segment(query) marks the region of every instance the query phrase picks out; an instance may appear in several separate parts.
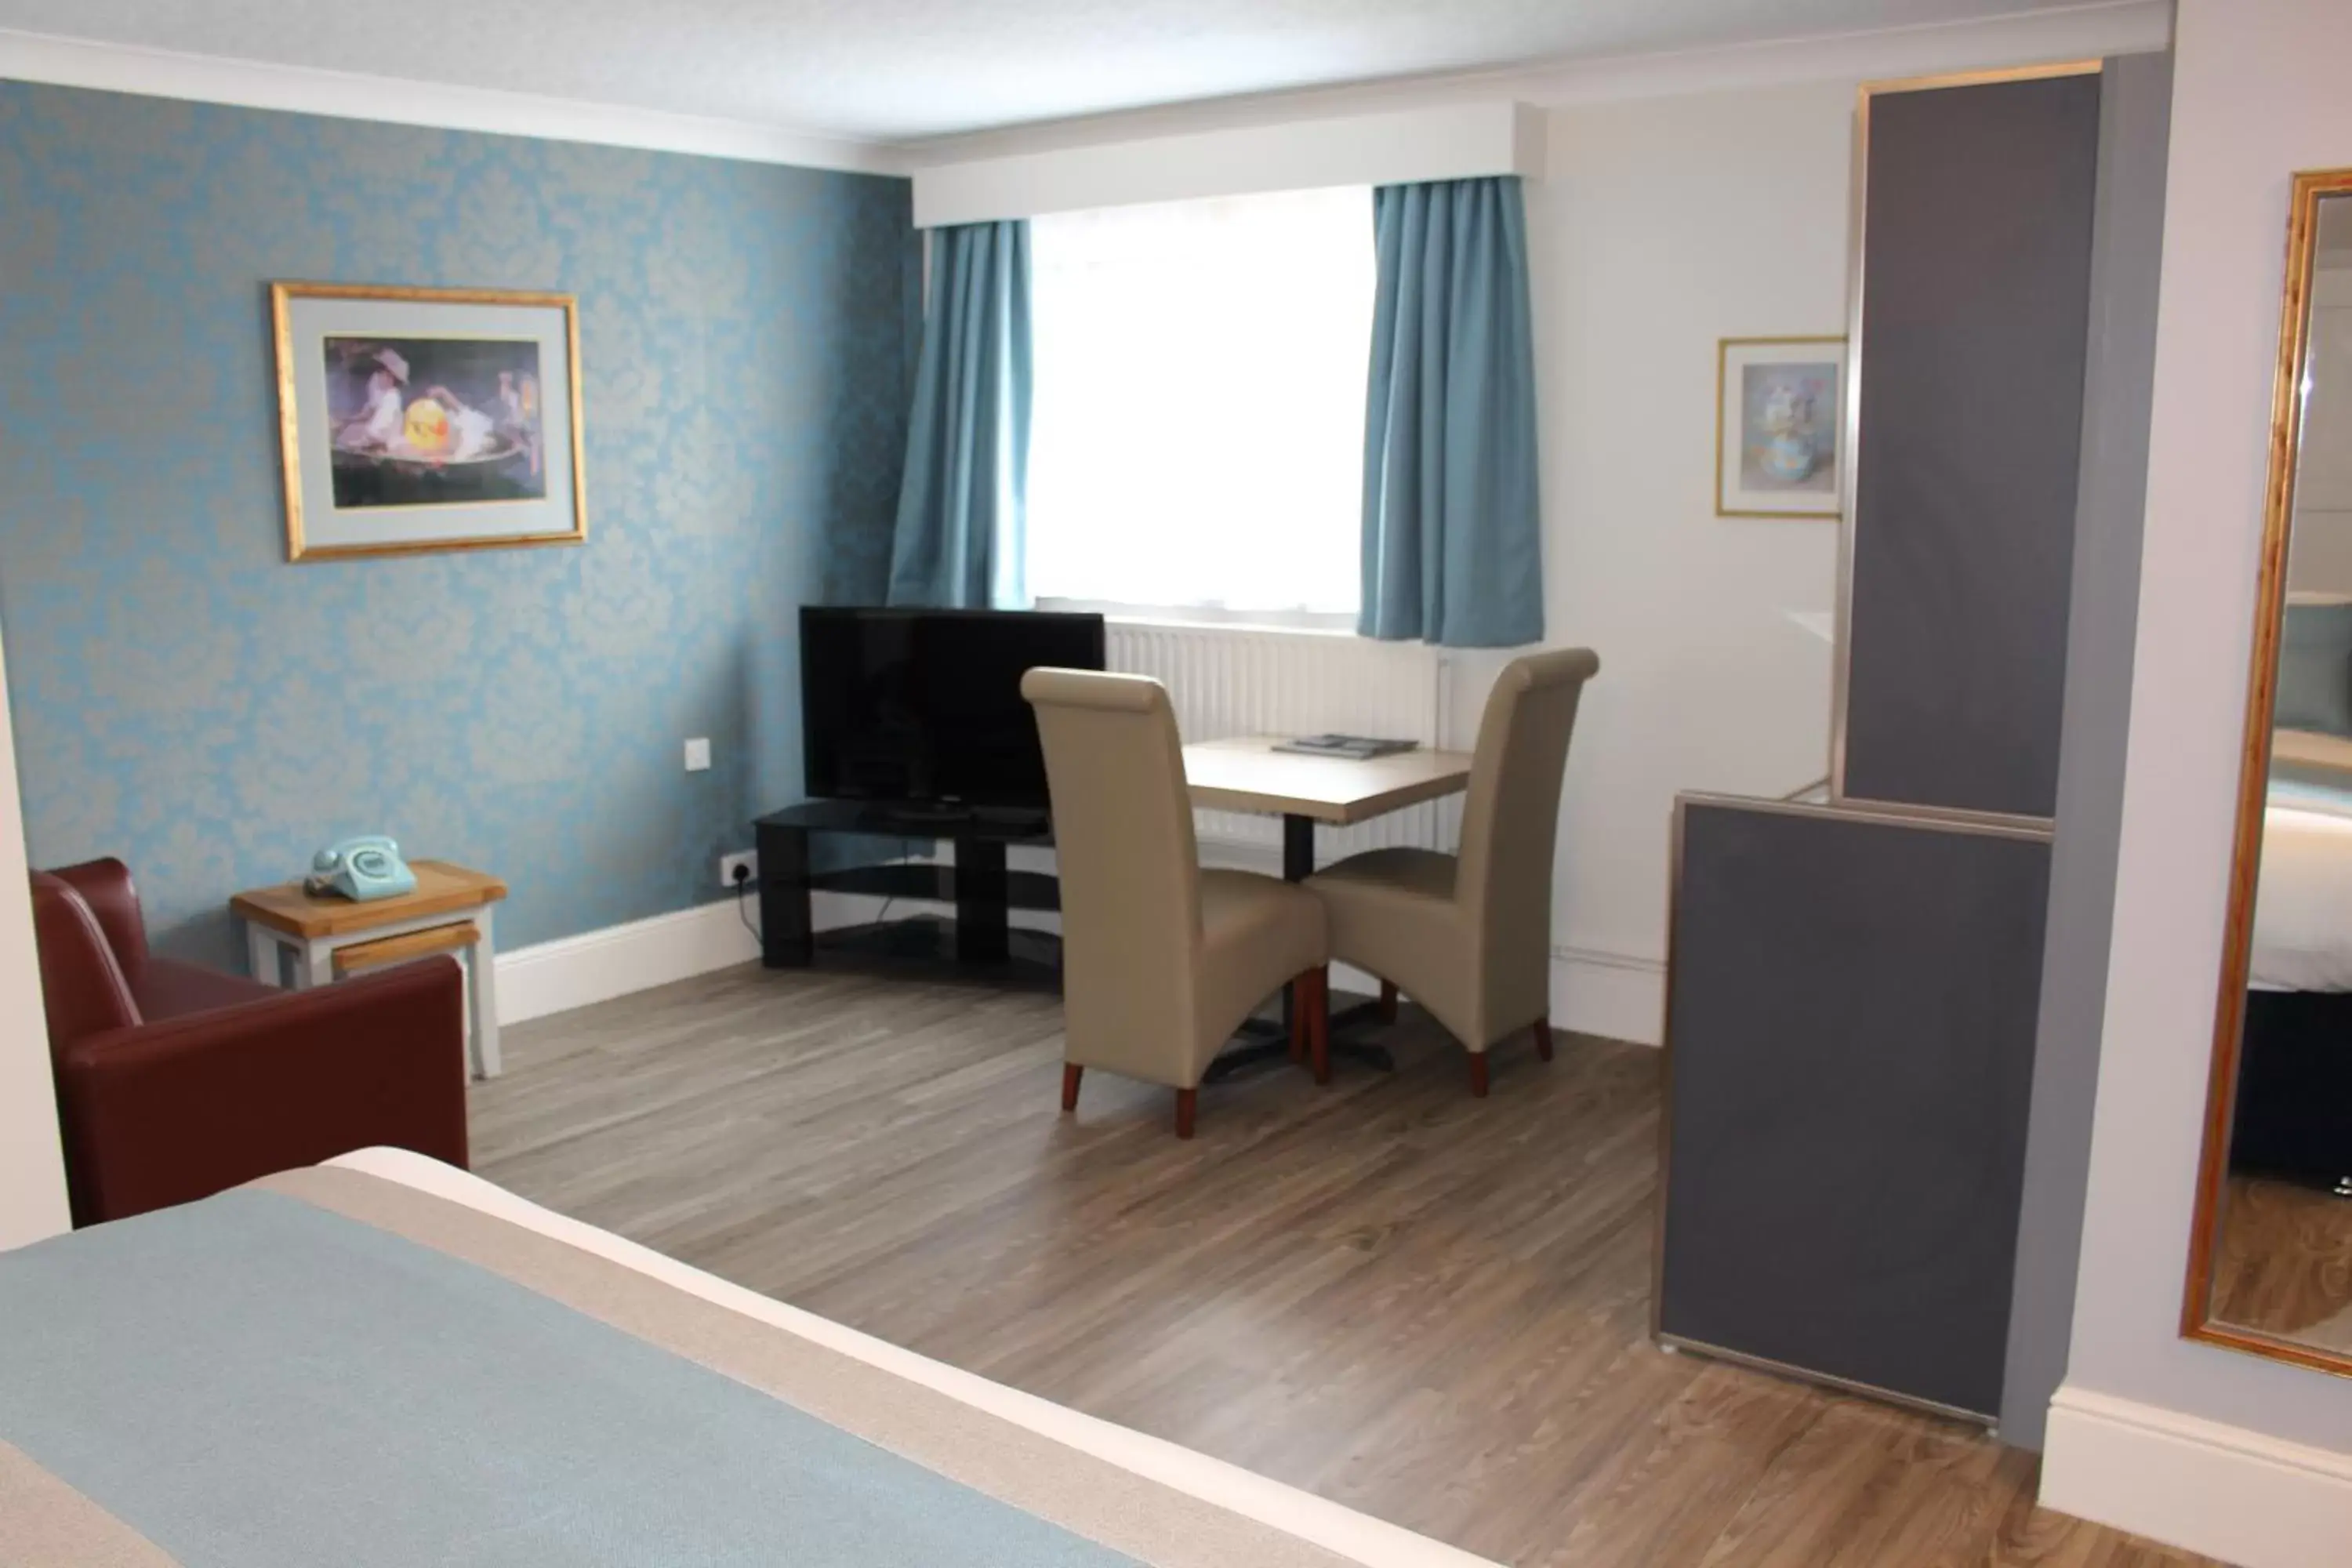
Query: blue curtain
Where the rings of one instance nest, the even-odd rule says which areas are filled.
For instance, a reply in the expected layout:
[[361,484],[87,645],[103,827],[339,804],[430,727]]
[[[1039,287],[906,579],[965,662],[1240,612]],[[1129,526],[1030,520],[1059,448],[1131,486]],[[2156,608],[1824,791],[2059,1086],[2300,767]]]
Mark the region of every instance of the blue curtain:
[[1524,206],[1517,177],[1496,177],[1381,187],[1374,195],[1378,273],[1366,441],[1360,635],[1459,647],[1509,647],[1539,641],[1543,633],[1535,399]]
[[930,284],[894,534],[887,604],[949,607],[1026,604],[1022,568],[1031,397],[1030,244],[1025,220],[937,228],[931,232]]

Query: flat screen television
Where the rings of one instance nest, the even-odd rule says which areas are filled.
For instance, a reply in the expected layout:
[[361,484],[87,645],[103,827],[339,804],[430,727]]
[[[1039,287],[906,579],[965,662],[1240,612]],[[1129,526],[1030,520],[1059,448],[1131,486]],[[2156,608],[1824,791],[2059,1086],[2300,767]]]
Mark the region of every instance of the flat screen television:
[[804,606],[801,612],[801,665],[806,789],[814,797],[870,800],[913,805],[1045,809],[1049,796],[1034,715],[1018,690],[1023,674],[1037,666],[1101,669],[1105,660],[1105,626],[1100,615],[999,611],[954,611]]

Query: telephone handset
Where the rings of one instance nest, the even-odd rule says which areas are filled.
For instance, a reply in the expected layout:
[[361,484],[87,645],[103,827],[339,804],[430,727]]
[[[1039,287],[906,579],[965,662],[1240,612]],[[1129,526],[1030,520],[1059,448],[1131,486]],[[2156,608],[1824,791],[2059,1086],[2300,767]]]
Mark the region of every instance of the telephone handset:
[[314,894],[334,892],[358,901],[392,897],[414,891],[417,883],[414,873],[402,858],[395,840],[384,836],[364,836],[345,839],[319,851],[312,858],[312,875],[306,880],[306,888]]

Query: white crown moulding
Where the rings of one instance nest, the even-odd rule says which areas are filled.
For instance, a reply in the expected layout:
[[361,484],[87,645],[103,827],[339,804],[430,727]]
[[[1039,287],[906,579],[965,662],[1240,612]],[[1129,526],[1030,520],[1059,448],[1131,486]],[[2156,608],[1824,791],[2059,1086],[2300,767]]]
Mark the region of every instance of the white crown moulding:
[[1854,82],[2157,51],[2170,47],[2172,0],[2105,0],[2096,4],[1990,18],[1647,54],[1562,60],[1209,100],[904,141],[894,144],[908,167],[919,171],[941,165],[1323,118],[1362,116],[1471,103],[1515,102],[1541,110],[1591,102],[1681,96],[1840,80]]
[[1860,80],[2163,49],[2171,41],[2171,0],[2111,0],[1985,19],[1671,52],[1549,62],[1189,102],[934,137],[884,140],[843,137],[777,124],[708,118],[558,98],[91,42],[0,28],[0,79],[226,105],[860,173],[908,174],[949,164],[1321,119],[1366,118],[1469,103],[1516,103],[1541,109],[1589,101],[1682,95],[1834,79]]
[[506,91],[94,43],[0,29],[0,79],[233,106],[858,173],[902,174],[903,159],[885,145],[765,124],[693,116]]
[[1499,174],[1542,178],[1545,110],[1576,104],[1833,81],[1851,82],[2139,52],[2167,47],[2172,16],[2168,0],[2133,1],[1971,22],[1667,55],[1632,57],[1201,103],[927,142],[907,149],[913,169],[915,221],[920,228],[1114,205],[1345,184],[1378,184]]

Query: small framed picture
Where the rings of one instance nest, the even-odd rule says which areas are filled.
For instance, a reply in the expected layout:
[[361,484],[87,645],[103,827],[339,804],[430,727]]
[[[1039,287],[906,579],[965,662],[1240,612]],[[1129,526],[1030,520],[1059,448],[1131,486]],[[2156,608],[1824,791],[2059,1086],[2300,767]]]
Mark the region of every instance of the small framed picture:
[[576,299],[569,294],[275,282],[270,296],[277,368],[289,560],[304,561],[494,546],[580,542],[585,528]]
[[1843,425],[1845,338],[1724,339],[1718,343],[1717,516],[1832,518],[1840,515],[1845,464]]

